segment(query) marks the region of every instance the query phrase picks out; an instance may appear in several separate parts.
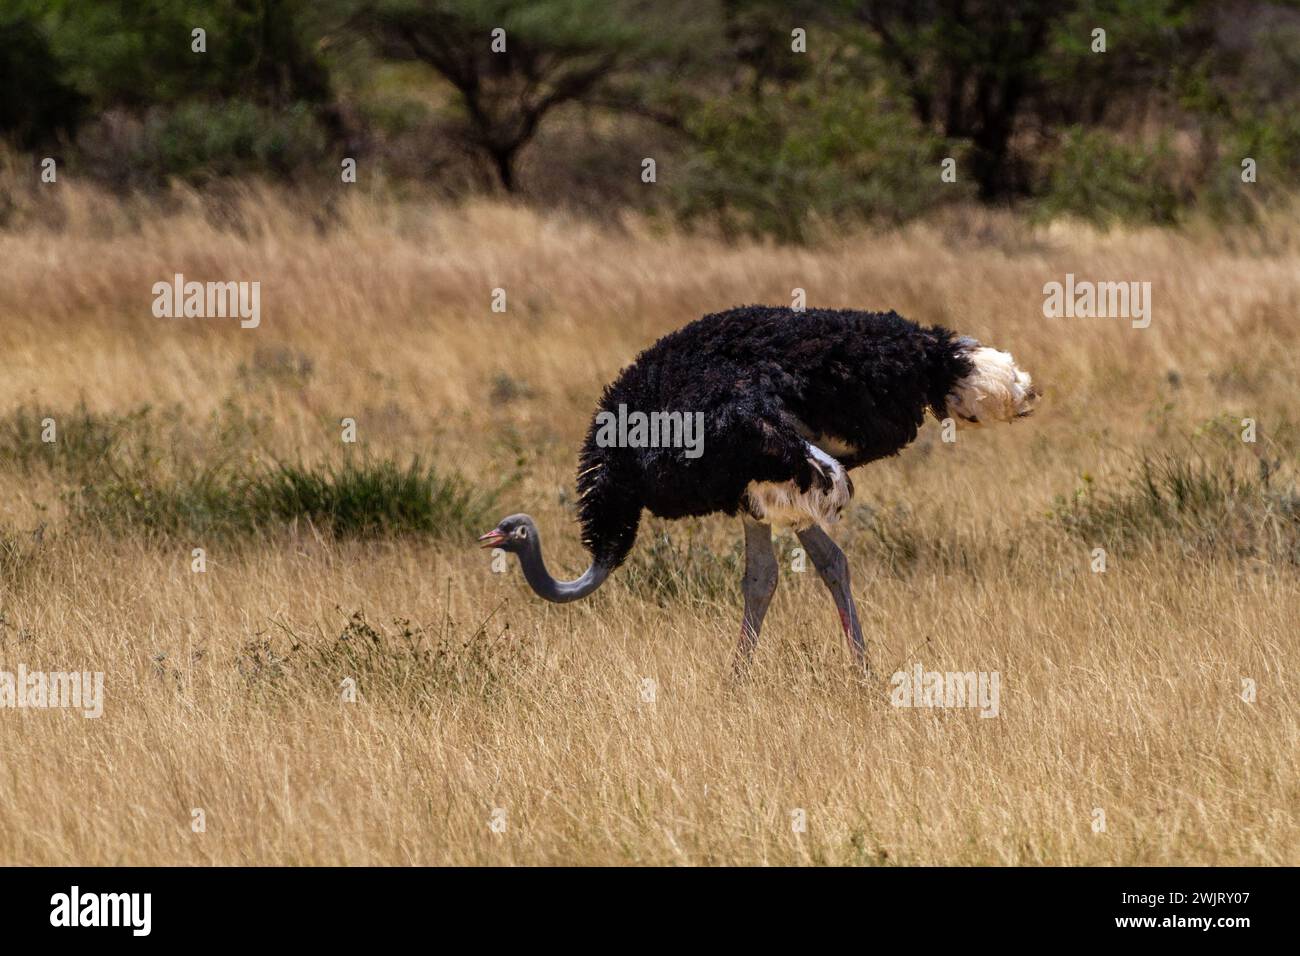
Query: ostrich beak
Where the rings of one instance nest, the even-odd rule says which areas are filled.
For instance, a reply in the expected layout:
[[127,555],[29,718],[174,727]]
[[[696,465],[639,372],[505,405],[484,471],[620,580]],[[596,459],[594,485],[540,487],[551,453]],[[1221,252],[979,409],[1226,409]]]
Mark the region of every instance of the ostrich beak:
[[476,540],[480,543],[480,547],[485,549],[498,547],[502,542],[506,540],[507,536],[498,529],[495,529],[482,535]]

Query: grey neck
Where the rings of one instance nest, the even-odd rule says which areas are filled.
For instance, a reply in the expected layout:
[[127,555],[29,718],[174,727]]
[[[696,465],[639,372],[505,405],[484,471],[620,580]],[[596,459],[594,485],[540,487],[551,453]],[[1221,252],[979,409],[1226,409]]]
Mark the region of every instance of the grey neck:
[[519,554],[520,563],[526,580],[539,596],[554,603],[568,603],[585,597],[597,589],[609,575],[609,568],[595,561],[580,577],[571,581],[558,581],[549,574],[542,557],[540,542],[535,535],[530,546]]

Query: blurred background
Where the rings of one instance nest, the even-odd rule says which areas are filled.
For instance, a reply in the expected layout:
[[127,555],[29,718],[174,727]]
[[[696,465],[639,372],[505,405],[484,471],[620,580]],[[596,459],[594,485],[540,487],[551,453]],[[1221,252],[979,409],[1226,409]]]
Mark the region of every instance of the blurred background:
[[[154,190],[177,181],[205,188],[252,176],[310,189],[339,180],[342,157],[357,159],[361,184],[408,194],[502,194],[607,218],[631,209],[663,216],[686,228],[807,243],[825,229],[905,222],[951,202],[1017,206],[1038,220],[1072,215],[1100,224],[1172,224],[1194,215],[1248,219],[1295,183],[1300,162],[1300,4],[1246,0],[825,0],[655,0],[7,0],[0,20],[0,131],[13,165],[54,157],[65,172],[119,190]],[[1246,157],[1257,164],[1256,189],[1239,188]],[[641,179],[645,158],[656,160],[655,186]],[[944,158],[955,159],[955,183],[939,178]],[[0,221],[22,210],[0,195]],[[505,30],[505,52],[493,52],[493,30]],[[194,30],[203,29],[206,52],[194,52]]]

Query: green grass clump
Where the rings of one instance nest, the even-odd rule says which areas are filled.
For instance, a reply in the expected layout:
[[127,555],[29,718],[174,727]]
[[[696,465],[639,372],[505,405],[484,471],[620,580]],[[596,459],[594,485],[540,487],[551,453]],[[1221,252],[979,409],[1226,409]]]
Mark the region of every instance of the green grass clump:
[[1067,531],[1096,544],[1147,544],[1170,541],[1186,550],[1208,552],[1231,557],[1252,557],[1300,564],[1300,494],[1293,479],[1285,481],[1278,471],[1278,463],[1261,458],[1253,475],[1226,458],[1216,460],[1165,454],[1158,456],[1144,456],[1122,486],[1109,490],[1094,489],[1090,480],[1069,499],[1058,495],[1051,516]]
[[77,524],[98,526],[113,531],[144,530],[164,534],[203,534],[254,530],[257,524],[247,507],[237,475],[220,469],[204,469],[179,477],[165,477],[152,470],[138,469],[125,472],[113,471],[97,477],[66,493],[72,515]]
[[112,475],[77,490],[74,512],[79,518],[109,527],[135,527],[165,534],[241,535],[265,531],[303,521],[341,538],[417,533],[454,538],[472,533],[486,520],[496,499],[496,491],[478,492],[456,474],[444,474],[416,458],[404,467],[391,460],[348,460],[340,465],[281,464],[240,468],[210,467],[167,478],[151,472]]
[[248,485],[249,508],[256,515],[282,522],[303,519],[328,528],[337,536],[363,536],[407,532],[472,532],[484,522],[495,495],[478,493],[457,476],[445,476],[416,459],[404,468],[389,460],[358,462],[350,459],[342,465],[317,468],[283,464],[258,474]]
[[500,488],[480,490],[456,473],[441,470],[416,458],[404,465],[387,458],[346,457],[340,464],[267,463],[261,422],[232,404],[201,423],[189,420],[180,408],[158,411],[145,406],[120,415],[92,412],[82,403],[68,412],[21,408],[0,419],[0,469],[27,475],[40,470],[48,474],[67,503],[73,523],[119,532],[137,530],[168,535],[250,535],[303,521],[341,538],[416,533],[455,538],[477,532],[490,515]]
[[151,426],[152,410],[145,406],[123,414],[91,412],[83,401],[70,411],[53,413],[25,406],[17,408],[0,420],[0,468],[28,474],[38,467],[48,469],[62,476],[81,478],[89,476],[120,452],[131,436]]

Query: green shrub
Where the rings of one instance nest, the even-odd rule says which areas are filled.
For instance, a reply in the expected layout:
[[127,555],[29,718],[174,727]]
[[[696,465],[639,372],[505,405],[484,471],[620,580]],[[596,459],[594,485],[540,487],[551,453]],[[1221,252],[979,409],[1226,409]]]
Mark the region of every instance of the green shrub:
[[195,102],[184,103],[171,110],[152,112],[146,122],[143,163],[152,165],[159,178],[171,176],[197,181],[244,172],[285,176],[304,166],[319,163],[328,142],[311,106],[298,102],[278,111],[245,101],[233,100],[217,103]]
[[1037,217],[1047,219],[1064,215],[1074,216],[1098,225],[1107,226],[1120,222],[1171,224],[1176,223],[1188,197],[1180,194],[1171,171],[1174,161],[1172,150],[1163,138],[1152,147],[1126,145],[1105,132],[1085,131],[1076,127],[1067,133],[1055,155],[1050,159],[1047,185],[1036,209]]
[[[112,107],[81,127],[72,161],[83,174],[112,184],[117,189],[154,189],[176,179],[204,187],[237,177],[284,178],[324,174],[329,137],[318,107],[305,103],[292,103],[282,108],[264,107],[242,98],[213,101],[190,101],[174,105],[156,105],[144,112]],[[329,160],[336,171],[338,162]]]
[[[1300,118],[1294,110],[1266,107],[1259,113],[1245,118],[1234,124],[1226,136],[1224,146],[1201,195],[1201,203],[1208,212],[1219,219],[1253,221],[1262,208],[1271,200],[1282,196],[1300,174]],[[1248,157],[1255,161],[1255,182],[1243,183],[1241,162]]]
[[942,183],[939,162],[946,156],[961,157],[955,148],[921,131],[907,113],[891,107],[882,97],[852,85],[824,87],[810,82],[757,101],[734,99],[704,107],[689,120],[688,129],[698,146],[686,160],[684,171],[673,187],[673,206],[680,221],[714,223],[727,235],[765,236],[787,243],[807,242],[817,221],[836,226],[858,223],[893,224],[910,219],[929,209],[968,194],[966,183]]

